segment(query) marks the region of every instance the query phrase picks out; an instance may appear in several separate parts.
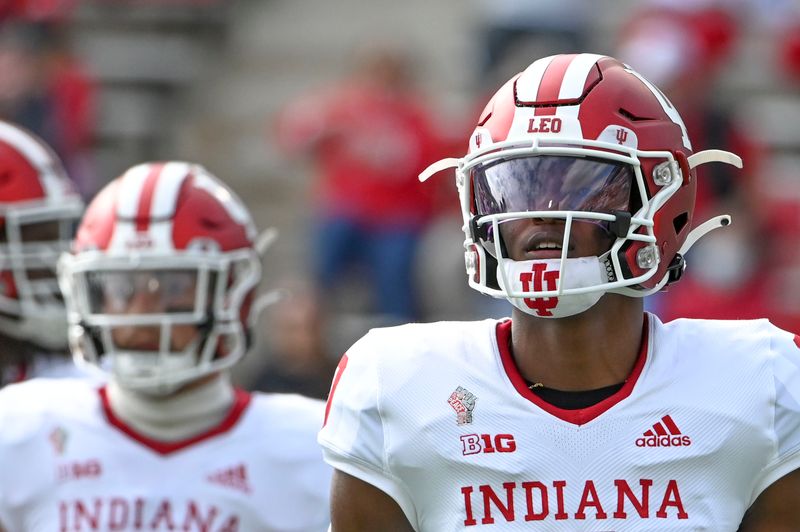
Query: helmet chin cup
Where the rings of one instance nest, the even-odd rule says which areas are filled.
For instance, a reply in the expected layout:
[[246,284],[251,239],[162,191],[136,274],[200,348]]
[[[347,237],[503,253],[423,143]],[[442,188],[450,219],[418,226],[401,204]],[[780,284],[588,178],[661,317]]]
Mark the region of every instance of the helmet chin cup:
[[598,302],[605,292],[594,288],[606,281],[606,270],[598,256],[577,258],[518,261],[507,259],[499,259],[497,277],[501,289],[505,292],[505,296],[516,308],[529,315],[542,318],[562,318],[582,313]]

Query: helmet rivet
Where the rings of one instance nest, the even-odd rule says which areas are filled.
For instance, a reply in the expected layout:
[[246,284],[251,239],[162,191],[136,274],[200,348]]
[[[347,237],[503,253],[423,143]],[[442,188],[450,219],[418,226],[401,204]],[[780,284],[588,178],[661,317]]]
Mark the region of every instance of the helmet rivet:
[[669,185],[673,182],[674,178],[673,174],[671,170],[669,161],[666,161],[659,164],[654,168],[653,173],[653,178],[656,185],[663,186]]
[[659,259],[657,248],[653,245],[650,245],[641,249],[637,253],[637,265],[643,269],[651,269],[657,266]]

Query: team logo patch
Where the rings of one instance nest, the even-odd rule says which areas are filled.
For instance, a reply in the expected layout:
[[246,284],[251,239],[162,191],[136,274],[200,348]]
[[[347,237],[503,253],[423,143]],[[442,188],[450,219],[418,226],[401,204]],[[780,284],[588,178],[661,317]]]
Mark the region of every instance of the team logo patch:
[[454,390],[447,401],[457,414],[457,424],[462,425],[472,423],[473,419],[473,412],[476,400],[476,396],[464,388],[460,386]]
[[692,443],[690,437],[682,433],[670,415],[665,415],[656,423],[651,428],[644,432],[642,437],[636,439],[636,446],[641,447],[675,447],[688,446]]
[[52,446],[55,453],[60,456],[64,453],[65,448],[67,440],[67,432],[61,427],[56,427],[50,434],[48,438],[50,443]]
[[217,484],[240,491],[244,493],[251,493],[252,489],[249,483],[247,471],[245,464],[240,464],[214,473],[207,477],[208,482]]

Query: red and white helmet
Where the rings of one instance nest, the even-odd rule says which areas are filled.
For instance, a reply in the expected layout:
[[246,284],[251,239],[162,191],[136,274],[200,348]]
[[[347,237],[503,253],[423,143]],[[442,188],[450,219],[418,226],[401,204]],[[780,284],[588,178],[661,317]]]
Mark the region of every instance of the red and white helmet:
[[32,133],[8,122],[0,121],[0,242],[0,332],[11,337],[34,343],[46,349],[62,349],[67,346],[66,317],[56,277],[56,265],[59,255],[69,247],[75,225],[83,210],[83,202],[66,173],[60,160],[42,140]]
[[[136,165],[106,186],[88,206],[70,252],[63,255],[59,264],[59,277],[68,312],[70,343],[77,361],[109,370],[122,386],[151,393],[168,393],[189,382],[235,364],[248,348],[248,316],[252,309],[255,289],[261,278],[260,250],[264,249],[248,210],[233,191],[201,166],[184,162],[164,162]],[[157,348],[121,346],[114,339],[113,330],[126,327],[141,327],[158,331]],[[127,302],[138,292],[156,290],[163,306],[136,313]],[[173,335],[179,325],[194,326],[201,332],[187,348],[173,349]],[[177,305],[175,297],[184,299]]]
[[[731,218],[721,215],[697,227],[692,227],[696,185],[694,167],[715,160],[742,167],[737,155],[713,149],[694,154],[680,114],[661,91],[628,66],[610,57],[592,54],[564,54],[539,59],[509,81],[491,98],[470,138],[468,155],[460,159],[445,159],[430,166],[420,177],[421,181],[443,169],[455,167],[464,225],[466,267],[470,286],[485,294],[508,299],[526,313],[541,317],[563,317],[587,310],[607,291],[639,298],[654,292],[680,277],[684,266],[683,255],[695,241],[710,230],[728,224]],[[513,262],[506,254],[498,226],[505,221],[528,218],[559,220],[565,225],[560,259]],[[574,222],[588,222],[601,226],[611,239],[610,249],[599,257],[567,258],[570,231]]]

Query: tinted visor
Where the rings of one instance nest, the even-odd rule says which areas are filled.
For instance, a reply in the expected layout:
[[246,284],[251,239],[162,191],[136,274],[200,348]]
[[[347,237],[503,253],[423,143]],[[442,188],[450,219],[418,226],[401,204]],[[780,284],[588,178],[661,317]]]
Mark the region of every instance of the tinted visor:
[[536,156],[520,158],[503,159],[476,166],[472,171],[476,210],[478,215],[534,211],[586,211],[604,213],[616,211],[629,211],[631,189],[634,173],[630,165],[597,159],[560,156]]
[[99,271],[87,272],[86,276],[89,292],[89,312],[93,314],[110,314],[114,315],[135,314],[189,313],[196,311],[198,275],[196,270],[151,271],[143,270],[135,271]]

